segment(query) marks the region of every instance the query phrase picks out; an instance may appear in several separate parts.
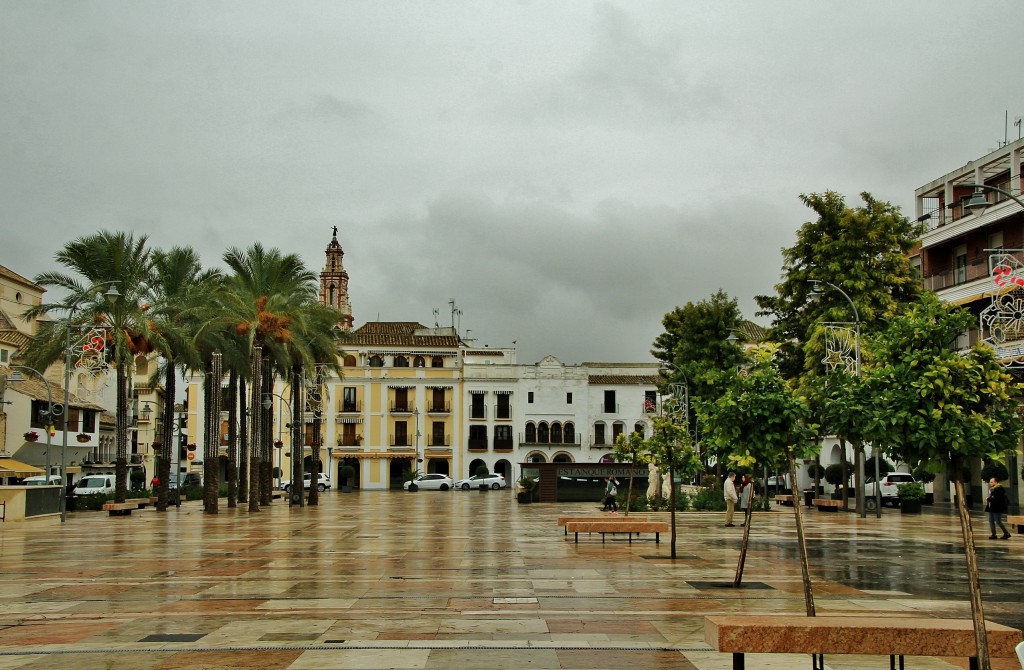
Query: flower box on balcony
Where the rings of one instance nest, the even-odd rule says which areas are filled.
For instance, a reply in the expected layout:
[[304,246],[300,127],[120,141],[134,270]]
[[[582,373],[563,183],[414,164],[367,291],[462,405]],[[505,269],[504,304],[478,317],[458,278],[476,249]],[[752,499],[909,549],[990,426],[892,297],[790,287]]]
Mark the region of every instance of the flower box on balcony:
[[38,440],[39,436],[36,431],[27,431],[23,436],[26,441],[30,442],[34,442]]
[[91,440],[91,436],[87,434],[81,433],[76,435],[76,440],[80,443],[86,443]]

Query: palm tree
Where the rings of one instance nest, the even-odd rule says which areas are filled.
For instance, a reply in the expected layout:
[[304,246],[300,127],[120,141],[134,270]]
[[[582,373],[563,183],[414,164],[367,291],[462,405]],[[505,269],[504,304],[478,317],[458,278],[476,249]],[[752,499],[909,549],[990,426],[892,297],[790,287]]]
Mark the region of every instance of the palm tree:
[[193,248],[175,247],[168,251],[155,250],[152,256],[152,278],[147,297],[152,303],[149,310],[151,328],[162,335],[160,344],[157,349],[163,360],[161,371],[164,376],[165,395],[161,451],[157,476],[159,480],[157,510],[166,510],[172,450],[174,398],[176,394],[176,372],[179,367],[196,367],[199,363],[198,353],[192,342],[200,327],[200,319],[203,307],[223,275],[217,270],[203,270],[198,254]]
[[[26,312],[26,319],[63,310],[65,317],[41,329],[24,353],[28,365],[42,369],[63,358],[65,332],[91,324],[107,328],[107,360],[114,365],[116,372],[116,425],[115,502],[124,502],[128,487],[128,464],[127,460],[129,375],[137,355],[151,353],[160,336],[150,331],[143,302],[151,280],[151,255],[146,246],[147,236],[135,237],[131,234],[103,231],[68,242],[55,256],[57,262],[75,273],[46,272],[35,277],[36,284],[63,289],[68,293],[61,302],[40,304]],[[96,299],[96,287],[116,285],[121,295],[111,304],[104,304]]]

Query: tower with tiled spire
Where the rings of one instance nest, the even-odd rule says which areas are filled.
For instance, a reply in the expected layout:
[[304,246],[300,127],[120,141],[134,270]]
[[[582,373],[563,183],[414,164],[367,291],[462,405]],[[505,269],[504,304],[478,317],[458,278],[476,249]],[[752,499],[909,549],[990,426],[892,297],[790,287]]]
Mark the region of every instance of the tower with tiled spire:
[[321,286],[320,295],[320,302],[340,312],[339,325],[345,330],[351,330],[354,322],[349,297],[348,285],[349,277],[343,266],[343,260],[344,252],[337,238],[337,226],[333,226],[333,237],[326,249],[326,259],[324,268],[320,275]]

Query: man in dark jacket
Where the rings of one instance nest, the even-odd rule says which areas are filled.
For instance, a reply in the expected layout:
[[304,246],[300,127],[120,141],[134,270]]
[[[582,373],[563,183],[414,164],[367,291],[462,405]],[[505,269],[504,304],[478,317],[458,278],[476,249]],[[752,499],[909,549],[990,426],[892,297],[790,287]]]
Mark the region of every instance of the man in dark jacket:
[[999,480],[994,477],[989,480],[990,491],[986,503],[986,510],[988,513],[991,534],[989,539],[997,539],[996,532],[996,523],[1002,529],[1003,533],[1002,539],[1008,540],[1011,536],[1002,520],[1002,514],[1008,510],[1008,499],[1005,490],[1001,485]]

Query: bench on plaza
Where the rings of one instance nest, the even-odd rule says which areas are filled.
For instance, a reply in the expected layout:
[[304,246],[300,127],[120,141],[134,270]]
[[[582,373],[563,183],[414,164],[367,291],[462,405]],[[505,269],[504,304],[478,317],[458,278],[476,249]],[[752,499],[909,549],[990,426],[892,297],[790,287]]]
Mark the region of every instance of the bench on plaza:
[[812,500],[813,504],[819,511],[832,512],[837,512],[842,506],[842,500],[816,498]]
[[1006,519],[1008,523],[1017,527],[1018,534],[1024,534],[1024,515],[1007,515]]
[[633,534],[654,533],[656,543],[660,543],[660,533],[669,531],[669,524],[665,522],[657,522],[629,519],[613,521],[602,519],[598,521],[574,521],[565,523],[566,533],[573,532],[576,544],[579,540],[579,533],[600,533],[602,537],[602,543],[604,543],[606,534],[627,533],[631,544]]
[[158,499],[155,495],[150,497],[127,499],[121,503],[111,501],[103,504],[102,511],[108,511],[109,516],[130,515],[133,510],[138,509],[144,509],[147,505],[156,503]]
[[[600,522],[604,521],[613,522],[636,521],[640,520],[645,521],[650,519],[633,515],[627,516],[623,516],[615,514],[610,514],[603,516],[590,515],[578,516],[561,516],[557,517],[557,525],[562,526],[564,529],[568,523],[577,522]],[[564,535],[568,535],[568,530],[566,527]]]
[[[824,669],[824,654],[889,655],[891,668],[904,666],[903,656],[929,656],[969,658],[970,668],[977,670],[975,634],[972,621],[968,619],[954,619],[836,616],[805,617],[788,615],[726,615],[705,617],[704,640],[719,652],[733,653],[733,670],[743,670],[746,653],[812,654],[812,668]],[[985,621],[990,657],[1006,658],[1015,656],[1015,647],[1023,638],[1020,630]]]
[[774,500],[777,504],[782,505],[793,506],[793,496],[791,495],[782,494],[774,496]]

